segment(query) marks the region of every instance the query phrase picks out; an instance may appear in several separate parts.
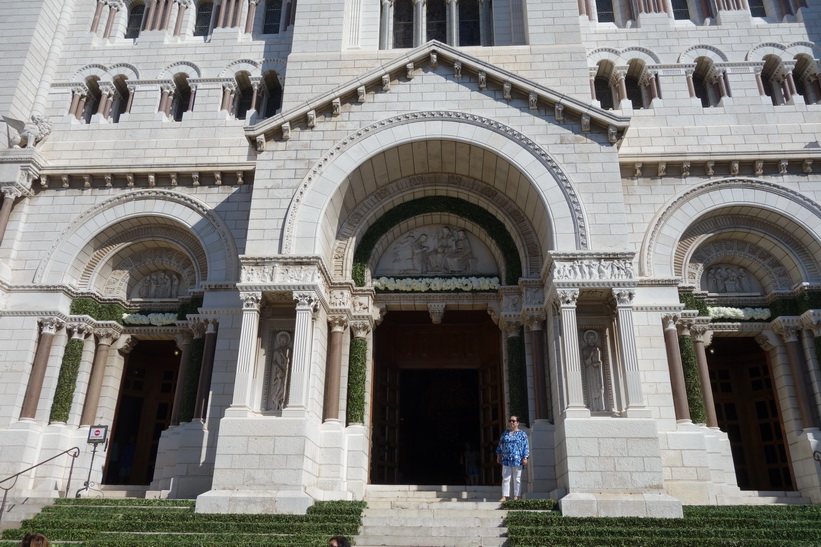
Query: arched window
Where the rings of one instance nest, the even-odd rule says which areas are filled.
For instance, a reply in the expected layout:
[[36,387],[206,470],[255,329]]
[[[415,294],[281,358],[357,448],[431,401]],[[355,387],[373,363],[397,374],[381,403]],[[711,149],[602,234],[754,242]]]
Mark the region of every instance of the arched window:
[[236,119],[245,119],[248,111],[254,108],[254,96],[253,87],[248,73],[243,71],[236,74],[237,89],[234,112]]
[[279,33],[281,17],[282,17],[282,0],[267,0],[265,7],[265,14],[262,34],[275,34]]
[[262,118],[267,118],[272,116],[279,112],[282,106],[282,90],[277,73],[274,71],[267,71],[263,77],[263,86],[264,96],[262,99],[262,104],[259,108],[259,113]]
[[110,115],[113,123],[118,123],[121,115],[128,112],[131,104],[131,98],[127,83],[127,78],[121,75],[114,78],[113,81],[115,87],[117,91],[117,98],[112,107]]
[[472,46],[481,45],[481,13],[479,0],[461,0],[459,3],[459,46]]
[[90,123],[93,115],[97,113],[100,105],[101,95],[101,91],[99,85],[99,77],[93,76],[87,79],[85,83],[88,90],[88,93],[81,111],[78,111],[78,119],[82,120],[86,123]]
[[635,75],[628,74],[625,78],[625,86],[627,97],[630,102],[633,109],[641,109],[645,107],[645,104],[642,90],[638,79]]
[[750,9],[750,12],[753,17],[766,17],[767,15],[764,3],[764,0],[748,0],[748,4]]
[[797,93],[803,97],[806,104],[814,104],[821,101],[821,85],[819,85],[818,63],[810,55],[800,55],[795,57],[796,61],[792,73]]
[[598,101],[602,109],[607,110],[613,110],[617,102],[617,94],[614,88],[611,84],[614,68],[612,63],[608,61],[600,61],[597,66],[597,71],[594,77],[593,87],[595,95],[594,99]]
[[213,2],[203,1],[198,5],[196,13],[195,25],[193,35],[196,36],[207,36],[210,32],[211,28],[211,24],[214,6]]
[[596,5],[597,18],[598,22],[615,22],[615,13],[613,5],[613,0],[597,0]]
[[674,19],[679,20],[688,20],[691,18],[688,4],[688,0],[671,0],[671,4],[673,12]]
[[774,106],[785,104],[790,100],[789,93],[785,81],[783,63],[780,58],[774,55],[769,55],[764,58],[765,63],[761,75],[761,81],[765,95],[769,97]]
[[177,122],[182,121],[183,114],[191,109],[192,105],[192,91],[188,81],[188,76],[185,74],[177,74],[174,78],[175,89],[170,109],[170,116]]
[[141,4],[134,4],[128,13],[126,29],[124,38],[134,39],[139,36],[145,11],[145,5]]
[[393,48],[409,48],[413,47],[413,24],[414,6],[412,0],[396,0],[394,7],[393,30]]
[[720,85],[717,78],[723,78],[722,74],[717,73],[714,63],[708,57],[700,57],[696,59],[696,65],[693,75],[693,86],[696,98],[699,98],[703,107],[710,107],[717,106],[722,97]]
[[444,0],[427,0],[426,5],[426,41],[435,40],[445,43],[447,42],[447,20],[446,9]]

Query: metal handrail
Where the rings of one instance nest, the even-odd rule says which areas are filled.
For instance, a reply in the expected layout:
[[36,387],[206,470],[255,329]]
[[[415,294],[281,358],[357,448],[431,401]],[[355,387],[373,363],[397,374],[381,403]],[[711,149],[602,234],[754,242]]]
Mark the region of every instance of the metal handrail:
[[[19,476],[24,474],[63,455],[67,455],[72,458],[65,493],[63,497],[67,497],[69,490],[75,462],[80,453],[80,448],[75,446],[60,453],[54,456],[36,464],[22,471],[0,480],[0,489],[4,490],[2,501],[0,504],[0,524],[5,511],[7,497],[9,490],[15,486]],[[13,479],[12,483],[9,487],[2,486],[2,483]]]

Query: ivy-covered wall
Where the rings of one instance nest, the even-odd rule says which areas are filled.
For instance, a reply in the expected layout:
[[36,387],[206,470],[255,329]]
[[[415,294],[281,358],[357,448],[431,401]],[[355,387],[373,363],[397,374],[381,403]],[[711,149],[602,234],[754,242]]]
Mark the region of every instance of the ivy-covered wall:
[[365,386],[367,363],[367,340],[363,338],[353,338],[350,345],[349,364],[347,396],[346,415],[347,424],[364,423],[365,411]]
[[695,351],[691,337],[679,337],[679,345],[684,375],[686,392],[691,420],[695,423],[706,423],[706,416],[703,398],[703,394],[699,377]]
[[67,343],[63,357],[49,420],[51,423],[58,422],[66,423],[68,421],[80,365],[84,343],[83,340],[72,338]]
[[357,286],[364,286],[366,266],[377,242],[389,230],[401,222],[419,215],[435,212],[448,213],[464,218],[482,227],[500,249],[505,265],[505,284],[516,285],[522,274],[521,260],[514,241],[504,224],[486,209],[461,199],[443,196],[429,196],[402,203],[387,212],[369,227],[360,240],[354,255],[354,263],[352,269],[352,278]]
[[508,363],[508,372],[509,402],[510,414],[518,416],[522,425],[528,425],[529,421],[525,348],[524,339],[521,332],[519,336],[512,336],[507,338],[506,344]]
[[182,398],[180,405],[179,419],[181,423],[185,422],[189,422],[193,419],[194,415],[198,387],[205,342],[203,337],[193,339],[191,343],[186,370],[184,378],[177,378],[184,383]]
[[118,323],[122,323],[122,316],[125,312],[125,308],[117,304],[103,304],[89,298],[78,298],[73,300],[70,309],[70,315],[87,315],[98,321],[114,321]]

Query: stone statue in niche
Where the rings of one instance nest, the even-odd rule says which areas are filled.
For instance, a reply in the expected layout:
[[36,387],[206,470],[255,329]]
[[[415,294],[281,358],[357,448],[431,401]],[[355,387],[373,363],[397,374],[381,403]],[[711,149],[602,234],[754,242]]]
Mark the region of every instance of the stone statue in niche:
[[179,277],[176,273],[168,271],[155,271],[143,278],[139,283],[137,289],[138,298],[151,299],[177,298],[178,294],[179,282]]
[[733,266],[717,265],[713,265],[707,269],[702,282],[702,288],[711,293],[745,293],[758,292],[757,288],[754,288],[749,275],[745,268]]
[[290,368],[292,352],[291,343],[291,335],[285,331],[280,331],[276,336],[276,340],[271,363],[271,372],[270,379],[268,408],[271,410],[282,410],[285,406],[288,380],[290,373]]
[[587,397],[588,407],[590,411],[605,411],[604,381],[602,352],[600,345],[600,337],[598,332],[592,329],[584,332],[583,337],[585,345],[582,349],[582,362],[584,366],[585,381],[587,389]]

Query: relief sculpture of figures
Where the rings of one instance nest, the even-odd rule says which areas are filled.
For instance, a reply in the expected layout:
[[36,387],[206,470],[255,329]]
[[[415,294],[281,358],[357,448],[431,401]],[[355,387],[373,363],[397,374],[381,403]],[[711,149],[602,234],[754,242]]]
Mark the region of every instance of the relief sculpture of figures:
[[582,350],[582,360],[585,367],[585,377],[589,399],[589,411],[600,411],[605,410],[603,371],[601,350],[599,346],[599,334],[593,330],[587,330],[583,336],[586,345]]
[[748,273],[744,268],[732,266],[714,265],[707,269],[703,279],[702,287],[710,293],[741,293],[758,292],[758,289],[752,287]]
[[280,410],[285,407],[286,399],[286,390],[290,368],[291,352],[291,337],[289,333],[285,331],[281,331],[276,336],[276,346],[273,354],[270,386],[269,393],[269,409],[274,410]]

